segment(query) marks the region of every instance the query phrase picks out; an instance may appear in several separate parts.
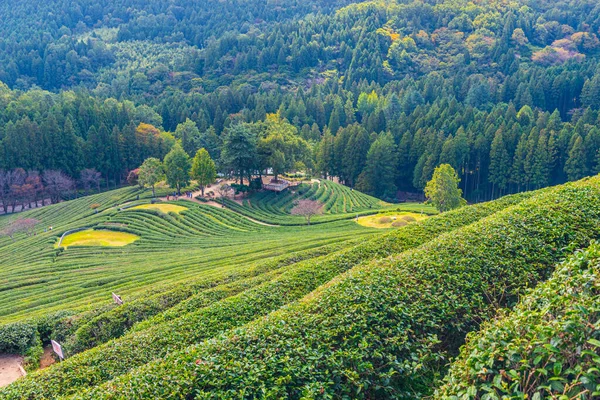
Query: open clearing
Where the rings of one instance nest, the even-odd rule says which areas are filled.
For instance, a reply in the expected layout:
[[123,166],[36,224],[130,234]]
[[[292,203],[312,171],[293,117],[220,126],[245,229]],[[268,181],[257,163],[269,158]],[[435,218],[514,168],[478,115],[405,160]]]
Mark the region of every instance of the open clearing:
[[154,210],[162,212],[166,214],[173,212],[178,214],[184,211],[188,210],[188,208],[182,206],[171,204],[144,204],[130,208],[130,210]]
[[61,245],[62,247],[81,246],[119,247],[125,246],[134,242],[140,238],[140,237],[134,234],[123,232],[104,230],[96,230],[90,229],[67,235],[63,240]]
[[395,228],[401,227],[423,219],[428,218],[428,215],[408,212],[396,212],[392,213],[381,213],[369,216],[359,217],[357,221],[358,224],[366,227],[382,229]]

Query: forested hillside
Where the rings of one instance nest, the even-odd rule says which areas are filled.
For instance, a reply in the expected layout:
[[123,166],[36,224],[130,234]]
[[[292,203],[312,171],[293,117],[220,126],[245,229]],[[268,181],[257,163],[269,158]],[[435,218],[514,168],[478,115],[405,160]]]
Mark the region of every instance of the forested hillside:
[[[51,1],[38,5],[10,0],[0,5],[4,21],[0,25],[0,79],[3,83],[0,112],[1,169],[62,170],[76,179],[83,168],[95,168],[109,181],[120,182],[149,155],[163,157],[175,138],[182,139],[189,154],[204,146],[218,162],[226,135],[239,123],[261,123],[273,112],[293,125],[293,134],[306,141],[306,156],[296,160],[318,175],[339,177],[342,182],[381,197],[394,198],[396,190],[421,191],[437,165],[449,162],[459,173],[466,198],[474,201],[577,179],[599,171],[600,133],[596,127],[600,105],[599,40],[600,6],[593,0],[467,2],[463,0],[395,1],[193,1],[77,1],[73,2]],[[254,171],[274,166],[266,164],[247,167]],[[87,156],[101,146],[106,154]]]

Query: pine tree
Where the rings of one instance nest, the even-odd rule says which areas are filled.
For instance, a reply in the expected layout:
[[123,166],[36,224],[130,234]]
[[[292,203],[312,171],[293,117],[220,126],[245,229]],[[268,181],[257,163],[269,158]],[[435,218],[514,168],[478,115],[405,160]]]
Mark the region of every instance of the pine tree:
[[366,163],[364,170],[360,175],[357,182],[357,189],[371,194],[376,196],[394,198],[396,189],[395,180],[397,160],[396,147],[391,134],[389,133],[383,133],[373,143],[368,151]]
[[490,163],[488,175],[488,179],[492,184],[492,198],[494,198],[494,193],[495,187],[499,189],[501,194],[506,188],[508,183],[510,170],[510,159],[503,137],[502,128],[497,130],[491,145],[490,156]]
[[527,154],[527,136],[524,132],[520,138],[514,155],[511,169],[510,182],[516,185],[519,192],[524,185],[525,185],[527,181],[525,171],[525,161]]
[[531,177],[531,181],[535,188],[539,188],[547,186],[549,184],[551,167],[551,157],[548,146],[548,138],[545,131],[539,135],[535,151],[533,173]]
[[334,138],[327,127],[324,132],[323,136],[319,144],[319,148],[317,153],[316,166],[317,170],[322,176],[326,178],[330,175],[333,175],[334,165]]
[[183,148],[189,155],[195,154],[197,147],[196,147],[200,139],[200,133],[197,127],[196,123],[188,118],[184,123],[178,124],[175,133],[175,137],[180,140]]
[[586,176],[587,172],[586,165],[586,157],[582,139],[580,135],[576,135],[575,139],[571,148],[569,152],[569,156],[565,164],[564,169],[566,173],[569,180],[571,181],[580,179]]

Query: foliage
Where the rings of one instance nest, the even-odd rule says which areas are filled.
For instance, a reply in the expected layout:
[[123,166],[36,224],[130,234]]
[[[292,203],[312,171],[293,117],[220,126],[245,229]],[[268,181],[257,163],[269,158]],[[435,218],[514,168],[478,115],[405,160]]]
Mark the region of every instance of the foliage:
[[310,225],[310,221],[313,216],[317,215],[321,215],[323,212],[323,205],[319,202],[315,200],[304,199],[298,201],[290,211],[291,215],[297,215],[302,216],[305,218],[307,225]]
[[140,167],[138,177],[139,181],[142,186],[149,186],[152,188],[153,198],[156,195],[155,190],[155,186],[163,179],[164,175],[164,170],[163,165],[158,159],[154,158],[147,158],[144,162]]
[[210,157],[209,153],[203,148],[197,151],[192,162],[192,165],[190,173],[192,179],[196,180],[202,191],[202,196],[204,196],[205,187],[213,183],[216,178],[216,169],[214,161]]
[[[492,318],[499,308],[514,305],[527,288],[549,275],[555,262],[572,249],[583,245],[600,234],[594,221],[600,214],[600,192],[597,177],[591,180],[549,190],[466,227],[443,234],[414,250],[397,253],[394,257],[358,266],[330,282],[304,299],[247,325],[167,356],[86,393],[81,393],[77,398],[158,397],[184,397],[193,394],[197,398],[230,397],[243,392],[244,396],[303,397],[346,396],[356,398],[418,397],[431,394],[433,383],[443,372],[448,357],[458,349],[467,333],[477,329],[480,321]],[[398,230],[395,234],[412,235],[414,229],[444,220],[445,216],[462,216],[472,208],[468,206]],[[24,381],[10,389],[13,398],[41,388],[41,376],[38,385]]]
[[[214,287],[210,290],[203,291],[161,316],[156,317],[119,339],[72,357],[51,369],[32,374],[0,393],[7,398],[54,397],[58,394],[81,392],[82,387],[101,382],[127,372],[136,366],[149,362],[169,350],[181,349],[188,345],[221,333],[232,327],[239,326],[301,297],[338,274],[369,259],[384,257],[427,242],[440,234],[472,222],[522,201],[526,196],[517,196],[468,208],[425,221],[422,225],[416,224],[388,235],[367,241],[356,247],[352,246],[323,258],[310,259],[295,266],[291,265],[279,276],[274,276],[266,280],[254,279],[252,286],[247,286],[250,282],[241,280],[228,285]],[[102,338],[114,331],[116,335],[123,334],[123,320],[135,316],[137,307],[132,305],[122,314],[118,309],[93,323],[77,336],[85,343],[90,343],[87,333]],[[141,298],[136,304],[149,312],[160,303],[159,296],[148,309],[142,305],[146,302]],[[172,368],[183,368],[185,364],[170,364]],[[281,236],[284,228],[276,228],[276,235]],[[98,329],[104,332],[93,333]]]
[[460,181],[456,172],[449,164],[442,164],[434,170],[433,176],[425,188],[425,194],[434,206],[441,212],[443,212],[464,206],[466,202],[462,197],[462,190],[457,187]]
[[221,159],[224,166],[227,170],[232,172],[239,177],[240,183],[242,185],[244,176],[250,176],[251,172],[254,168],[256,160],[256,142],[257,138],[248,125],[242,124],[236,124],[229,129],[223,140],[223,147],[221,155]]
[[189,157],[179,143],[176,143],[164,159],[164,168],[166,180],[170,187],[175,188],[178,194],[181,194],[181,188],[189,185],[191,164]]
[[558,265],[550,279],[529,292],[512,311],[507,310],[497,320],[484,324],[480,331],[468,336],[466,345],[461,348],[460,356],[453,362],[444,384],[436,393],[435,397],[441,399],[474,398],[488,399],[505,397],[538,399],[545,398],[594,398],[599,395],[600,373],[597,368],[600,354],[600,334],[598,325],[599,309],[598,273],[600,256],[600,247],[596,241],[588,249],[577,252],[566,261]]

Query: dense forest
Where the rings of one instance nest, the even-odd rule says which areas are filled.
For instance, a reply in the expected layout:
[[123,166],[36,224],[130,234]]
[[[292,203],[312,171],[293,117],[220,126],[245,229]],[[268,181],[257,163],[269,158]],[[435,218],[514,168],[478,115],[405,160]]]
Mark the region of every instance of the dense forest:
[[[596,67],[600,51],[600,5],[590,0],[468,2],[456,0],[350,2],[346,0],[201,1],[54,1],[38,5],[11,1],[0,5],[4,20],[0,32],[0,168],[8,172],[16,168],[33,171],[58,170],[77,180],[82,170],[96,169],[107,182],[119,183],[147,157],[163,158],[177,139],[191,157],[200,148],[206,148],[222,172],[232,172],[230,139],[247,135],[247,147],[256,162],[243,166],[249,176],[274,167],[282,172],[304,168],[322,176],[336,176],[345,184],[387,199],[396,198],[396,191],[422,191],[437,165],[447,162],[458,171],[466,198],[475,201],[577,179],[600,171],[600,132],[597,127],[600,107],[600,70]],[[269,126],[275,119],[283,139],[264,150]]]

